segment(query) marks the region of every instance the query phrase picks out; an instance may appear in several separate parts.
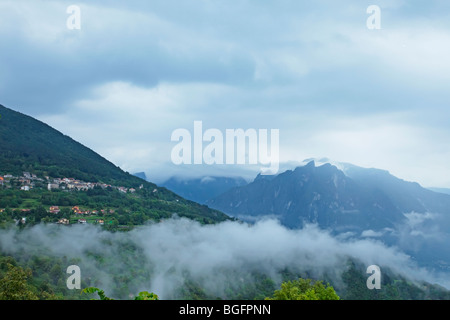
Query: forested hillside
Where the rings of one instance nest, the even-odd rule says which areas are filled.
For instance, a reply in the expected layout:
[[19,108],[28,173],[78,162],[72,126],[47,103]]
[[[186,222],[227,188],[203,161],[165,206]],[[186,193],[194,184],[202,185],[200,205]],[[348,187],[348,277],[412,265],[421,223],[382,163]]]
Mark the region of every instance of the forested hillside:
[[[82,207],[84,213],[98,212],[97,220],[105,218],[114,225],[125,224],[141,224],[150,219],[155,221],[175,215],[187,217],[206,223],[212,223],[229,219],[226,215],[220,212],[187,200],[166,189],[125,172],[95,152],[38,120],[0,105],[0,212],[5,211],[0,220],[19,219],[26,214],[28,223],[40,222],[44,217],[48,221],[55,222],[62,218],[71,218],[73,222],[81,217],[73,215],[73,206]],[[58,213],[49,214],[51,206],[58,206]],[[115,214],[111,217],[105,217],[101,214],[102,210]]]

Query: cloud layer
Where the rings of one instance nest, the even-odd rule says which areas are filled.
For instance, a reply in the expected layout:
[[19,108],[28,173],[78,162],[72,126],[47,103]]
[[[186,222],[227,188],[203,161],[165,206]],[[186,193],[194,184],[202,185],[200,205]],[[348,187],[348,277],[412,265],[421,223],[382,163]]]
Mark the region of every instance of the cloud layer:
[[[243,1],[239,0],[225,4],[219,1],[126,1],[81,1],[81,30],[66,29],[67,9],[72,1],[40,1],[2,0],[0,4],[0,39],[5,49],[0,52],[0,103],[39,118],[90,147],[130,172],[146,171],[151,180],[162,180],[172,172],[198,170],[192,167],[175,168],[170,162],[171,132],[178,128],[191,128],[194,120],[201,120],[207,127],[220,129],[249,128],[280,129],[280,161],[300,161],[306,158],[327,156],[335,160],[386,169],[405,179],[417,181],[427,186],[449,187],[448,117],[450,33],[449,4],[442,1],[375,1],[381,7],[381,30],[367,30],[367,8],[373,2],[337,1]],[[220,172],[235,169],[219,167],[198,169]]]
[[[279,283],[281,271],[287,268],[299,272],[309,272],[316,277],[321,278],[325,275],[333,277],[339,283],[340,275],[346,268],[347,259],[351,258],[367,266],[375,264],[413,280],[425,280],[443,285],[450,285],[448,278],[434,275],[422,268],[417,267],[411,258],[396,248],[388,247],[373,239],[358,240],[354,239],[333,237],[329,233],[311,225],[301,230],[288,230],[273,220],[260,221],[253,225],[234,222],[225,222],[220,224],[203,226],[187,219],[170,219],[161,223],[144,226],[127,233],[111,233],[89,225],[76,225],[68,228],[52,225],[38,225],[21,232],[9,231],[0,233],[0,250],[11,254],[22,253],[81,258],[80,266],[83,274],[101,280],[101,286],[107,290],[113,287],[121,276],[136,272],[130,265],[130,259],[139,259],[140,268],[150,275],[143,283],[133,284],[137,290],[148,290],[156,293],[165,299],[174,297],[187,276],[202,285],[208,293],[226,298],[225,287],[238,287],[240,278],[248,276],[255,271],[266,274]],[[139,253],[131,256],[123,255],[130,243],[137,247]],[[95,262],[94,257],[100,253],[109,264]]]

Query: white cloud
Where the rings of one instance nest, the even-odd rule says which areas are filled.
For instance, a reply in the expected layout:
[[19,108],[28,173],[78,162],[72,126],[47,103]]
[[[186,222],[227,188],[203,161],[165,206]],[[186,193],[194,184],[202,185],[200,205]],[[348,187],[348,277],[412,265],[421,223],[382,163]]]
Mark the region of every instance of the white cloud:
[[379,237],[383,236],[384,233],[380,231],[378,232],[377,232],[373,230],[365,230],[361,233],[361,237],[375,238],[379,238]]
[[408,180],[416,180],[425,185],[449,186],[447,142],[450,134],[445,119],[447,115],[450,39],[449,24],[441,3],[432,1],[426,6],[400,1],[382,1],[382,30],[366,29],[366,6],[349,1],[340,2],[322,1],[318,5],[289,0],[274,4],[257,1],[239,1],[233,5],[207,1],[179,3],[175,6],[169,1],[115,3],[81,2],[82,28],[78,33],[66,29],[68,1],[3,1],[0,5],[0,39],[9,50],[0,52],[0,93],[4,98],[3,104],[37,116],[130,171],[149,171],[164,167],[170,156],[170,132],[176,128],[188,128],[194,120],[203,120],[206,126],[223,130],[227,128],[280,128],[281,161],[300,160],[310,157],[326,156],[337,160],[386,169]]

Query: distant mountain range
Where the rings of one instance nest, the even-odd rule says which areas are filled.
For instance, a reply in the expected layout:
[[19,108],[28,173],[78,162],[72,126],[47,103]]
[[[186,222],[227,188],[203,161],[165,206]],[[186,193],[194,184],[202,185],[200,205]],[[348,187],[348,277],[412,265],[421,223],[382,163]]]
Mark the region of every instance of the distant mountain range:
[[259,175],[249,184],[231,189],[212,199],[205,201],[207,205],[242,220],[250,222],[270,217],[277,219],[285,226],[291,228],[301,228],[306,224],[313,223],[336,234],[355,236],[359,238],[374,238],[382,241],[389,245],[397,246],[407,253],[413,256],[423,265],[449,272],[450,265],[450,195],[429,190],[414,182],[408,182],[391,175],[388,171],[370,168],[362,168],[348,163],[339,163],[338,166],[327,163],[317,166],[314,160],[306,164],[273,176]]
[[450,218],[450,195],[445,194],[446,189],[436,189],[432,190],[421,187],[418,183],[405,181],[394,176],[384,169],[364,168],[348,163],[333,163],[326,158],[317,160],[308,159],[294,169],[275,175],[259,175],[249,184],[243,178],[207,177],[186,179],[173,177],[162,184],[162,185],[186,198],[209,206],[245,221],[254,221],[264,217],[277,218],[281,223],[290,228],[300,228],[306,223],[317,223],[320,227],[339,232],[353,231],[361,233],[365,230],[379,231],[394,230],[408,221],[408,213],[421,214],[431,213]]
[[145,172],[136,172],[138,173],[133,173],[133,175],[142,179],[146,181],[147,181],[147,178]]
[[359,184],[364,185],[372,189],[383,192],[394,203],[395,207],[403,213],[408,213],[412,212],[423,213],[430,212],[446,214],[450,214],[450,196],[445,194],[434,192],[421,186],[416,182],[409,182],[398,178],[392,175],[388,171],[371,168],[369,169],[347,164],[345,168],[345,174]]
[[393,228],[395,224],[401,223],[405,218],[401,211],[387,194],[370,185],[360,183],[348,176],[331,164],[327,164],[317,167],[313,160],[306,165],[298,167],[294,170],[289,170],[275,176],[268,176],[258,175],[253,182],[245,186],[233,189],[207,202],[210,207],[217,208],[231,215],[244,219],[258,218],[264,216],[270,216],[278,218],[286,227],[295,228],[301,227],[306,223],[316,223],[322,227],[340,231],[374,229]]
[[268,216],[276,217],[285,225],[291,228],[301,227],[306,223],[318,223],[321,227],[336,230],[379,230],[387,228],[393,228],[397,225],[405,222],[405,213],[415,212],[420,213],[432,212],[450,215],[450,196],[423,188],[418,183],[405,181],[395,177],[385,170],[375,169],[368,169],[349,164],[341,164],[341,169],[328,163],[316,167],[314,160],[304,165],[273,176],[258,175],[253,182],[233,189],[205,202],[210,206],[221,210],[231,215],[245,219],[252,219]]
[[450,195],[450,188],[443,188],[429,187],[428,189],[435,192],[446,194]]
[[221,177],[208,176],[200,178],[183,178],[173,177],[161,184],[161,185],[187,199],[203,204],[208,200],[214,198],[227,191],[235,187],[243,186],[247,184],[247,181],[239,177]]

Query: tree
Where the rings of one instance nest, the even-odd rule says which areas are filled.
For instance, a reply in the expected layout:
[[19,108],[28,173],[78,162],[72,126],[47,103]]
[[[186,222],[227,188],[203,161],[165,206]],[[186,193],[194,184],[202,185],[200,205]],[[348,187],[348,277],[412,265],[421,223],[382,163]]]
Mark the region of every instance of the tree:
[[67,208],[62,208],[61,211],[61,217],[64,218],[69,219],[71,215],[71,209]]
[[328,284],[324,285],[321,281],[317,281],[309,279],[305,279],[299,278],[298,280],[283,282],[280,290],[276,290],[272,298],[266,298],[266,300],[340,300],[333,287]]
[[24,271],[21,267],[16,267],[9,263],[7,264],[8,270],[3,277],[0,282],[0,300],[38,300],[38,296],[32,291],[32,289],[27,280],[31,275],[31,270]]
[[34,209],[34,214],[35,220],[36,222],[40,222],[44,217],[48,216],[48,213],[45,208],[41,205]]
[[159,299],[158,295],[154,294],[155,293],[150,293],[146,291],[143,291],[139,293],[138,296],[135,297],[134,300],[159,300]]
[[[96,292],[97,292],[98,296],[99,296],[99,300],[115,300],[111,298],[110,298],[105,295],[104,290],[98,289],[100,288],[92,287],[87,287],[81,291],[81,293],[92,294]],[[96,299],[91,299],[94,300]]]
[[[98,294],[99,298],[99,300],[115,300],[112,298],[110,298],[106,296],[104,290],[94,287],[88,287],[84,289],[83,289],[81,293],[91,294],[96,293]],[[152,292],[150,293],[146,291],[142,291],[136,296],[135,296],[134,300],[159,300],[159,299],[158,295],[157,295]],[[97,299],[93,299],[91,300],[95,300]]]

